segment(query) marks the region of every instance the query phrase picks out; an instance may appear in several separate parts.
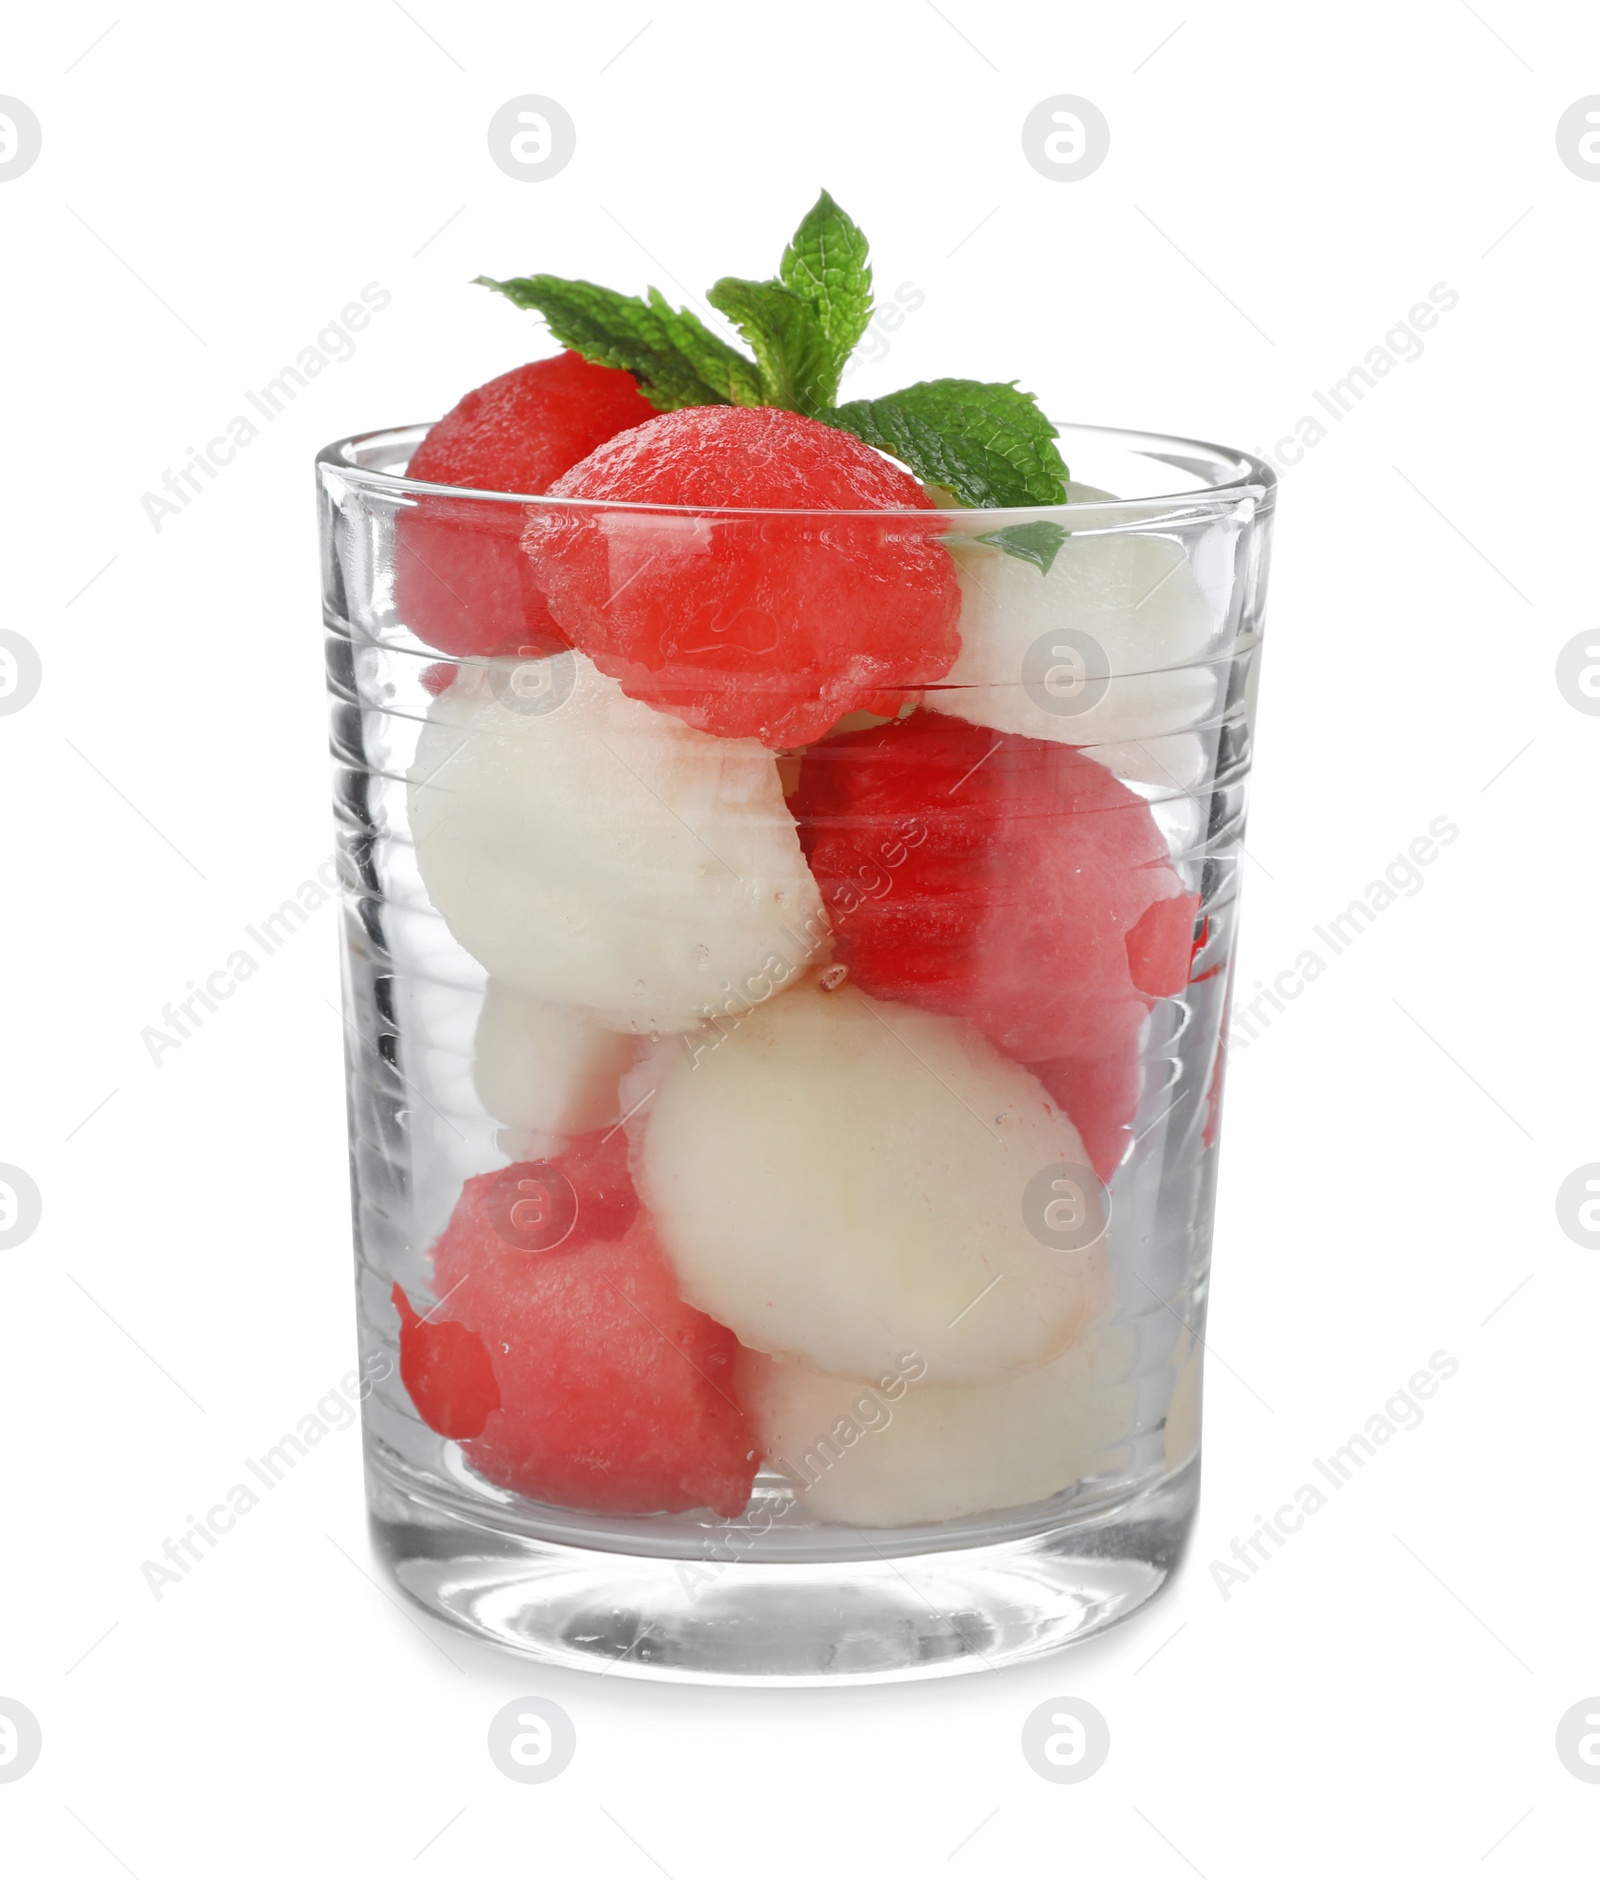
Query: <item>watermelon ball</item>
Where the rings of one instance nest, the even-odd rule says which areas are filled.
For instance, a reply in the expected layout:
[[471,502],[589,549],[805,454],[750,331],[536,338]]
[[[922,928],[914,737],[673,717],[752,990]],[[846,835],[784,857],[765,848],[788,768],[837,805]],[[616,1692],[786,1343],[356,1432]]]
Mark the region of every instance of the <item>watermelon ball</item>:
[[972,1026],[905,1006],[866,999],[834,967],[701,1038],[664,1040],[650,1069],[659,1073],[635,1164],[637,1180],[686,1299],[733,1329],[742,1344],[843,1376],[876,1377],[913,1353],[934,1383],[986,1382],[1041,1365],[1066,1348],[1109,1301],[1103,1233],[1081,1249],[1064,1251],[1037,1238],[1027,1214],[1029,1184],[1052,1163],[1084,1164],[1080,1136],[1026,1069],[999,1054]]
[[[858,440],[807,417],[780,409],[721,406],[674,410],[608,441],[551,485],[549,495],[612,503],[677,506],[693,513],[676,515],[543,508],[529,515],[524,542],[559,630],[634,696],[720,737],[755,737],[773,750],[806,744],[857,708],[893,716],[906,692],[946,674],[957,654],[959,597],[952,561],[938,540],[944,525],[918,481]],[[754,509],[804,514],[740,514]]]
[[[478,1340],[492,1367],[496,1399],[476,1430],[459,1438],[473,1466],[489,1481],[535,1500],[597,1513],[678,1512],[701,1507],[736,1516],[748,1501],[756,1463],[752,1434],[730,1390],[736,1343],[732,1333],[684,1303],[626,1172],[626,1138],[620,1130],[583,1137],[560,1159],[517,1164],[469,1179],[432,1255],[438,1311],[458,1334]],[[412,1395],[434,1428],[430,1400]]]
[[[994,729],[1077,745],[1113,771],[1166,789],[1190,790],[1204,777],[1205,745],[1190,729],[1212,713],[1219,691],[1216,639],[1225,621],[1231,562],[1207,584],[1180,540],[1164,535],[1104,531],[1103,523],[1063,541],[1048,572],[976,540],[963,543],[955,556],[962,595],[961,652],[931,703],[940,711]],[[1114,500],[1098,489],[1072,484],[1068,503]]]
[[1153,1001],[1180,993],[1187,982],[1198,897],[1186,892],[1147,804],[1074,747],[996,732],[925,711],[907,720],[831,740],[807,753],[792,807],[835,930],[835,956],[867,992],[968,1018],[1034,1073],[1077,1126],[1096,1172],[1106,1180],[1125,1154],[1140,1097],[1139,1032]]
[[[593,364],[571,351],[519,367],[471,391],[430,430],[405,472],[413,480],[528,495],[543,493],[555,479],[616,433],[656,415],[629,373]],[[519,544],[524,513],[520,505],[424,496],[395,519],[395,607],[400,618],[422,641],[455,656],[484,654],[554,634],[553,624]]]
[[1034,1062],[1028,1067],[1058,1105],[1073,1120],[1083,1140],[1090,1165],[1102,1181],[1108,1181],[1132,1145],[1132,1126],[1142,1094],[1142,1071],[1137,1050],[1123,1048],[1099,1058],[1059,1058]]
[[[1031,1070],[1080,1130],[1094,1171],[1106,1182],[1133,1143],[1131,1130],[1142,1092],[1142,1071],[1137,1054],[1121,1049],[1101,1058],[1066,1058],[1032,1062]],[[1178,996],[1185,988],[1197,943],[1194,932],[1196,897],[1180,895],[1152,903],[1126,935],[1129,974],[1137,990],[1154,998]]]
[[1197,897],[1187,892],[1147,804],[1075,747],[992,730],[921,710],[905,720],[833,739],[808,751],[792,807],[835,933],[835,955],[866,993],[969,1019],[1004,1050],[1024,1062],[1136,1054],[1143,1019],[1157,997],[1174,995],[1186,984]]
[[[712,738],[627,696],[583,656],[568,651],[547,662],[469,664],[429,709],[409,779],[409,823],[423,884],[457,940],[503,985],[550,1004],[582,1008],[605,1029],[638,1034],[692,1030],[712,1012],[770,997],[826,942],[825,922],[772,755],[754,741]],[[525,678],[541,664],[553,670],[547,686]]]
[[948,1520],[1041,1501],[1090,1476],[1125,1467],[1137,1391],[1130,1379],[1138,1342],[1133,1330],[1103,1321],[1088,1328],[1066,1352],[1041,1368],[1002,1382],[972,1386],[934,1385],[903,1369],[864,1381],[828,1375],[758,1353],[740,1352],[734,1384],[771,1466],[789,1481],[803,1510],[818,1520],[858,1527],[894,1527]]

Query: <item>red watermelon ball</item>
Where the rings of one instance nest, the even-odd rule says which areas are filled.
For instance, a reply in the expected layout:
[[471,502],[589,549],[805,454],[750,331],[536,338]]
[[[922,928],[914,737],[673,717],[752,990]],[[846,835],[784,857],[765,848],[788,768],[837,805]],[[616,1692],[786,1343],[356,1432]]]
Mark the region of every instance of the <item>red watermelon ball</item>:
[[1109,1180],[1132,1144],[1132,1126],[1142,1094],[1142,1075],[1137,1050],[1123,1045],[1107,1057],[1097,1059],[1061,1058],[1031,1062],[1029,1069],[1078,1129],[1093,1169],[1103,1182]]
[[[541,494],[563,473],[616,433],[656,415],[629,373],[591,364],[572,351],[517,368],[471,391],[430,430],[405,472],[415,480],[517,494]],[[395,605],[400,618],[421,640],[453,656],[481,655],[558,636],[519,543],[524,517],[521,505],[422,496],[396,519]]]
[[704,1507],[731,1517],[746,1507],[757,1462],[753,1438],[728,1382],[738,1345],[732,1332],[684,1302],[627,1172],[627,1139],[621,1129],[579,1137],[557,1160],[520,1163],[469,1179],[432,1254],[439,1324],[402,1309],[401,1374],[425,1423],[458,1440],[476,1469],[491,1482],[542,1502],[599,1513],[676,1512]]
[[674,410],[613,438],[551,484],[549,495],[612,503],[675,506],[687,514],[544,508],[529,516],[523,541],[559,630],[630,695],[715,735],[756,738],[774,750],[807,744],[857,708],[893,716],[907,692],[942,677],[957,656],[960,596],[951,560],[938,539],[943,525],[918,481],[852,436],[799,414],[773,408],[718,406]]
[[[1137,1107],[1139,1030],[1156,997],[1179,991],[1186,982],[1197,898],[1186,891],[1147,804],[1075,747],[999,732],[925,710],[902,721],[841,735],[807,751],[792,809],[835,932],[835,958],[867,994],[971,1020],[1007,1053],[1027,1064],[1068,1058],[1097,1065],[1092,1077],[1079,1075],[1080,1102],[1065,1106],[1082,1133],[1108,1154],[1107,1128],[1120,1128]],[[1086,1114],[1081,1092],[1092,1085],[1097,1096]]]

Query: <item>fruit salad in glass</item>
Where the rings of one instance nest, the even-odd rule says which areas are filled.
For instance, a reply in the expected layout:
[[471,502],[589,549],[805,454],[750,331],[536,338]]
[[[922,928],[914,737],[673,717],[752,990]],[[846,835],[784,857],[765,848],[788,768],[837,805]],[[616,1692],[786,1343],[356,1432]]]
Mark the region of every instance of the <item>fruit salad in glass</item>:
[[391,1363],[367,1410],[373,1520],[400,1585],[442,1616],[548,1658],[635,1673],[806,1681],[978,1668],[1053,1647],[1135,1611],[1172,1572],[1195,1504],[1205,1291],[1244,787],[1273,478],[1257,461],[1201,443],[1056,426],[1018,386],[945,378],[841,405],[840,375],[873,310],[865,238],[824,193],[767,281],[719,280],[706,297],[749,352],[686,309],[544,274],[484,283],[543,321],[562,348],[472,390],[439,423],[346,440],[321,454],[325,587],[345,902],[351,1129],[361,1332]]

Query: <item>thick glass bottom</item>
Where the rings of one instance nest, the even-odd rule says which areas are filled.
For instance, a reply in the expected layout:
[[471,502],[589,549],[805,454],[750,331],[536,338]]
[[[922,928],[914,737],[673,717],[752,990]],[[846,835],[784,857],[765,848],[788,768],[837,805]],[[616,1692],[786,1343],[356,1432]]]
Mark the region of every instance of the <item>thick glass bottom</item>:
[[426,1611],[479,1638],[563,1667],[685,1682],[800,1686],[880,1682],[994,1669],[1039,1657],[1120,1624],[1156,1596],[1179,1565],[1198,1500],[1199,1459],[1128,1497],[1012,1538],[934,1551],[897,1552],[893,1531],[839,1533],[853,1558],[775,1562],[651,1557],[548,1540],[469,1517],[388,1466],[381,1453],[369,1455],[369,1495],[375,1547],[399,1587]]

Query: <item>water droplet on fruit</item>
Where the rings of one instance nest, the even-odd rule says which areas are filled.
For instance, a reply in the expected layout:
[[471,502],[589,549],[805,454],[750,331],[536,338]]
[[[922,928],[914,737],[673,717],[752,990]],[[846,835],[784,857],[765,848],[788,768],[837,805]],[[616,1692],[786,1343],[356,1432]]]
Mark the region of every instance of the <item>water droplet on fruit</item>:
[[831,993],[843,985],[848,976],[849,969],[847,965],[839,964],[827,968],[819,977],[818,984],[821,990]]

